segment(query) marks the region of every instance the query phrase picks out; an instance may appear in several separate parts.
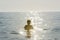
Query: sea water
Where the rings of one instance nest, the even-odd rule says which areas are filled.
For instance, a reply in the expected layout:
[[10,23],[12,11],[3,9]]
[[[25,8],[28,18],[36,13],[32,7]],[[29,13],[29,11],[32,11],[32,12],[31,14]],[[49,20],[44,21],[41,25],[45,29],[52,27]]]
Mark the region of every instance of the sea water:
[[[23,31],[24,31],[24,27],[26,24],[26,20],[30,17],[32,21],[32,24],[35,29],[34,31],[36,32],[32,35],[36,37],[32,37],[33,39],[34,40],[60,40],[60,12],[39,12],[35,13],[25,12],[0,12],[0,40],[27,40],[24,34],[25,33],[20,32]],[[20,35],[20,33],[21,33],[21,34]]]

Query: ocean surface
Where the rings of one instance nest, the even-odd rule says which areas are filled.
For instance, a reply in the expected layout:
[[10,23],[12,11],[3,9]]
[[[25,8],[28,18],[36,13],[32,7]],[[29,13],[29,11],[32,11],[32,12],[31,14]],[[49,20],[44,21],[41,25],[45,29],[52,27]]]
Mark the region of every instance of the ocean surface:
[[[60,12],[35,12],[37,13],[33,12],[34,13],[26,12],[0,12],[0,40],[27,40],[25,36],[25,33],[22,32],[25,32],[24,27],[26,24],[26,20],[30,18],[32,20],[32,24],[35,29],[35,32],[33,36],[35,37],[31,37],[33,38],[29,40],[60,40]],[[37,36],[36,37],[36,35],[37,35]]]

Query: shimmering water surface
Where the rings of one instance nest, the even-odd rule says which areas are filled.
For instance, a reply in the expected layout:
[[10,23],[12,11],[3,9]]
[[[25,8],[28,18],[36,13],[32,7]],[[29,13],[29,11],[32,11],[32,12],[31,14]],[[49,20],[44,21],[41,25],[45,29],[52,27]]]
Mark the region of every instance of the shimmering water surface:
[[35,31],[33,35],[32,33],[33,36],[31,40],[60,40],[60,12],[35,12],[37,13],[33,12],[32,13],[28,12],[0,12],[0,40],[28,40],[25,38],[25,34],[24,31],[25,33],[24,29],[24,25],[26,25],[26,20],[30,18],[32,20],[32,24],[34,28],[34,32]]

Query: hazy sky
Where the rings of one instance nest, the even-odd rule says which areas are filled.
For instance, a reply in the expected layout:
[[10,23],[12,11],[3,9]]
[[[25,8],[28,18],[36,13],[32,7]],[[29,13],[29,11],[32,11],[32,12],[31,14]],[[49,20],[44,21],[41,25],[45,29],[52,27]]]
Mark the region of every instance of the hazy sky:
[[0,0],[0,11],[24,11],[31,10],[40,11],[44,11],[53,10],[60,11],[60,0]]

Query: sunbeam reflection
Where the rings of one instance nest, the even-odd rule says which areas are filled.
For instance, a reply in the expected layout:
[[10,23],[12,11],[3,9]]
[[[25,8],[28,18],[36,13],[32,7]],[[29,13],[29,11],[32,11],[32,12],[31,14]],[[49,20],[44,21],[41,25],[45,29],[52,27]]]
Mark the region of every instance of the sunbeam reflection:
[[[30,30],[31,34],[32,35],[30,40],[38,40],[43,39],[44,35],[42,34],[47,32],[46,31],[45,32],[43,27],[39,27],[42,26],[44,19],[43,21],[43,17],[42,19],[37,12],[30,11],[32,12],[28,13],[26,19],[30,19],[33,26],[33,30]],[[22,31],[18,32],[22,35],[25,34],[24,36],[26,36],[26,32],[25,31],[23,32]],[[43,25],[47,26],[47,24],[45,24]],[[31,16],[32,15],[34,16]],[[39,32],[41,33],[38,33]]]

